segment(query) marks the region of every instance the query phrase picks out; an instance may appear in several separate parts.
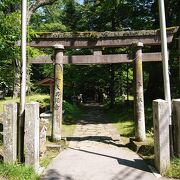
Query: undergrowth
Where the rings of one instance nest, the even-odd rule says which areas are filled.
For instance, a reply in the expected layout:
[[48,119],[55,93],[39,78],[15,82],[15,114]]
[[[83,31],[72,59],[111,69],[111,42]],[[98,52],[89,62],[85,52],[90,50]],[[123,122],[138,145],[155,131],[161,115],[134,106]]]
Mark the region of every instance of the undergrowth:
[[25,165],[16,164],[12,164],[0,163],[0,179],[2,178],[10,180],[39,180],[40,178],[35,172],[33,168],[24,166]]
[[171,160],[171,164],[170,167],[167,171],[166,176],[170,177],[171,178],[175,178],[180,179],[180,158],[174,158]]

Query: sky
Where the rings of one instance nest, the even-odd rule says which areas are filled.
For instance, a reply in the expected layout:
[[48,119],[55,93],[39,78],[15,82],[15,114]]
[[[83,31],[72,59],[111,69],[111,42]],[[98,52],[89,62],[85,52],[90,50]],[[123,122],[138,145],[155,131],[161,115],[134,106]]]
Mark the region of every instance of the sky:
[[78,0],[79,3],[82,4],[84,0]]

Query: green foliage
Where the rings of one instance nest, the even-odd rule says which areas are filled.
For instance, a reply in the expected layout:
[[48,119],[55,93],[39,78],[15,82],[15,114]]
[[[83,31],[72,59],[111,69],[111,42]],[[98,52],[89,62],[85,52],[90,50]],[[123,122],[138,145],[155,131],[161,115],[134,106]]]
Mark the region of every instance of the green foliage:
[[180,158],[175,158],[171,160],[171,165],[169,169],[167,171],[166,176],[170,177],[171,178],[175,178],[179,179],[180,177]]
[[122,113],[117,113],[117,112],[115,109],[108,112],[108,117],[111,123],[113,123],[117,130],[120,134],[121,136],[128,137],[134,137],[134,129],[135,131],[134,127],[133,116],[133,112],[131,111],[127,111],[125,110],[120,112]]
[[[37,94],[33,94],[35,95],[26,96],[26,102],[29,102],[34,101],[39,102],[40,106],[40,108],[43,108],[48,106],[49,104],[50,99],[49,95]],[[10,97],[6,97],[4,100],[0,100],[0,112],[3,112],[3,105],[7,103],[19,102],[19,98],[14,98],[14,99]]]
[[36,180],[40,179],[40,178],[31,167],[27,167],[23,165],[17,164],[8,164],[0,163],[0,177],[7,178],[9,180],[29,180],[31,179]]
[[1,28],[0,35],[0,78],[0,82],[4,82],[9,89],[12,89],[14,80],[15,68],[16,62],[15,60],[19,59],[19,47],[15,46],[16,41],[19,39],[20,29],[20,14],[17,12],[12,13],[5,16],[0,10],[0,30]]
[[64,117],[63,124],[76,124],[76,120],[80,118],[81,114],[81,110],[80,109],[77,105],[73,104],[70,103],[64,100],[63,103]]
[[53,158],[55,158],[59,153],[59,151],[55,150],[48,150],[50,151],[46,151],[46,153],[42,159],[40,161],[40,166],[43,167],[47,167]]

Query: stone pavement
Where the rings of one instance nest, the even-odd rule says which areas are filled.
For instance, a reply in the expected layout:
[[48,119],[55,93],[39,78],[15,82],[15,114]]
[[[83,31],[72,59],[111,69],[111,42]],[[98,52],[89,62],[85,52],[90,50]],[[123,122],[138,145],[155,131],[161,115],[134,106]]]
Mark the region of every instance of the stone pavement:
[[[68,138],[69,142],[69,148],[60,153],[52,162],[45,171],[45,176],[41,179],[46,180],[153,180],[157,179],[151,172],[146,164],[137,154],[130,150],[121,143],[121,139],[116,130],[111,124],[109,124],[98,105],[96,104],[87,104],[86,106],[87,110],[78,124],[73,136]],[[167,178],[157,178],[161,180]]]

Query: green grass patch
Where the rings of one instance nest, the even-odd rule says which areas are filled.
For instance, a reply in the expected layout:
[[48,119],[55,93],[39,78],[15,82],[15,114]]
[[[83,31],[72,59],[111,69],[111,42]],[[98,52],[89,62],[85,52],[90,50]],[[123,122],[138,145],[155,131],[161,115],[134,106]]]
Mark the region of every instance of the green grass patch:
[[44,158],[41,158],[40,162],[40,166],[43,167],[47,168],[46,167],[48,166],[52,159],[56,157],[59,153],[59,151],[55,150],[48,150],[50,151],[46,151],[46,152],[43,157]]
[[[35,95],[26,96],[26,102],[29,102],[34,101],[39,102],[41,108],[43,108],[47,106],[49,106],[50,102],[50,97],[49,95],[41,94],[33,94]],[[18,99],[20,98],[14,98],[14,99],[11,97],[5,97],[5,99],[1,100],[0,101],[0,112],[3,112],[3,105],[9,103],[13,103],[21,101]]]
[[180,158],[175,158],[171,160],[171,165],[169,169],[167,171],[166,175],[167,177],[180,179]]
[[110,110],[108,113],[108,118],[112,124],[116,127],[117,131],[119,132],[121,136],[128,137],[133,137],[134,135],[134,121],[132,120],[133,115],[132,111],[126,112],[127,111],[118,113],[117,112],[113,110],[114,111]]
[[75,128],[76,128],[77,120],[80,119],[82,113],[82,109],[78,106],[76,104],[72,104],[66,101],[63,101],[63,110],[65,111],[63,116],[62,131],[62,136],[64,137],[68,137],[72,135],[73,135]]
[[35,180],[39,180],[40,178],[35,172],[33,168],[24,166],[25,165],[15,164],[8,164],[0,163],[0,180],[1,178],[1,177],[9,180],[32,180],[30,179]]
[[75,124],[71,125],[67,125],[63,124],[62,127],[62,137],[68,137],[72,136],[75,130],[76,126]]
[[134,135],[134,122],[130,121],[130,120],[126,121],[121,121],[114,124],[114,125],[120,134],[121,136],[128,137],[133,137]]
[[72,104],[64,100],[63,103],[64,116],[63,123],[65,125],[71,125],[76,124],[78,119],[81,117],[82,111],[76,104]]
[[[77,120],[80,119],[82,112],[81,107],[80,109],[77,105],[69,103],[70,102],[64,101],[63,102],[63,108],[64,112],[63,117],[62,126],[61,131],[62,129],[62,137],[68,137],[72,135],[73,135],[75,128],[76,128]],[[47,135],[50,136],[51,136],[51,129],[52,123],[52,119],[53,118],[49,119],[49,123],[47,125],[46,123],[47,131]]]

